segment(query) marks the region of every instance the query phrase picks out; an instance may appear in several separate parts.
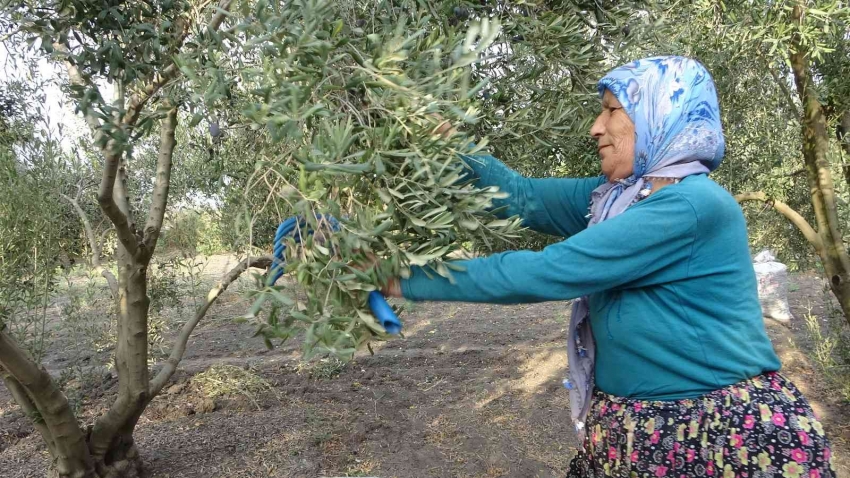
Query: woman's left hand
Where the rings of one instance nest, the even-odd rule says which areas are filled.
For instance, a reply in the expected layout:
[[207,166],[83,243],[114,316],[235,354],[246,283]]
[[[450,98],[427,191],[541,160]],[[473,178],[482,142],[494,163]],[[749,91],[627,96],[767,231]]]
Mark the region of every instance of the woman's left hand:
[[[399,278],[393,277],[388,279],[386,285],[379,290],[386,297],[403,298]],[[356,268],[362,272],[377,266],[379,259],[373,254],[367,253],[365,262],[358,264],[352,264],[352,267]]]

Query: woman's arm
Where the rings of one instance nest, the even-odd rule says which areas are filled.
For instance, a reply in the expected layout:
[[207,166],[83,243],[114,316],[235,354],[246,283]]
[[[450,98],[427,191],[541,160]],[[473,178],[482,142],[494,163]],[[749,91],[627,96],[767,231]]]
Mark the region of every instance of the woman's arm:
[[452,273],[454,283],[433,273],[427,274],[423,268],[413,268],[411,278],[399,281],[403,297],[414,300],[457,301],[499,303],[525,303],[572,299],[589,294],[628,286],[639,281],[642,286],[679,279],[686,277],[697,225],[696,215],[691,204],[677,193],[667,193],[638,204],[616,217],[602,222],[540,252],[516,251],[497,254],[488,257],[455,262],[465,270]]
[[470,177],[477,179],[476,185],[480,187],[496,186],[509,195],[506,199],[497,200],[493,202],[496,208],[507,207],[498,214],[502,217],[519,216],[524,226],[539,232],[566,237],[572,236],[585,229],[588,223],[587,215],[591,192],[605,180],[601,177],[583,179],[563,178],[526,178],[509,168],[493,156],[485,154],[461,156],[471,169]]

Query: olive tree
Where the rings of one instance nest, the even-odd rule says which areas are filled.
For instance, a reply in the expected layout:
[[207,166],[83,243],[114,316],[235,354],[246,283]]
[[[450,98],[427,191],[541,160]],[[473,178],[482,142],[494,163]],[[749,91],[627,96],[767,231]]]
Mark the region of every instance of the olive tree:
[[[833,180],[833,174],[841,171],[839,148],[828,117],[830,103],[840,108],[829,91],[837,92],[846,86],[846,73],[834,65],[846,64],[846,58],[832,56],[837,50],[846,53],[846,47],[850,9],[845,2],[740,2],[706,1],[701,3],[694,17],[711,28],[714,34],[736,52],[735,56],[745,56],[758,65],[763,77],[781,93],[782,102],[774,105],[774,117],[799,127],[797,163],[803,167],[791,169],[789,176],[805,177],[805,183],[797,185],[797,190],[805,188],[811,207],[809,218],[785,202],[763,191],[742,191],[735,197],[740,201],[761,201],[783,215],[798,229],[813,248],[822,263],[832,291],[840,303],[845,316],[850,321],[850,260],[842,231],[847,226],[840,213],[840,189]],[[765,142],[752,142],[755,147]]]
[[[43,2],[5,2],[2,19],[10,41],[23,39],[66,68],[68,90],[90,129],[101,159],[97,201],[103,213],[113,225],[117,239],[117,278],[106,268],[101,272],[110,279],[119,328],[114,361],[119,375],[119,394],[109,410],[88,427],[81,426],[53,378],[6,330],[0,331],[0,365],[6,385],[22,409],[32,417],[53,459],[52,473],[58,476],[135,476],[141,469],[132,434],[137,420],[151,399],[156,396],[175,370],[192,329],[230,282],[249,266],[267,266],[268,258],[248,258],[223,278],[173,344],[170,358],[153,375],[148,368],[148,321],[147,270],[155,250],[168,203],[177,122],[184,99],[174,55],[200,49],[225,20],[231,2],[193,4],[186,2],[111,2],[51,1]],[[146,215],[132,207],[126,182],[135,144],[155,129],[159,130],[158,159],[154,186]],[[102,94],[108,87],[112,92],[111,99]],[[68,197],[72,203],[80,197]]]

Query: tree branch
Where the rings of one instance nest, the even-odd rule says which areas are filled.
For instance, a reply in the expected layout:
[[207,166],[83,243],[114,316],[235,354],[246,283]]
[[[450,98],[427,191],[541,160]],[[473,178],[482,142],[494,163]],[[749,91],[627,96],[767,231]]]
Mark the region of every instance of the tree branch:
[[63,193],[59,193],[60,197],[61,197],[71,204],[78,215],[84,227],[84,229],[92,251],[91,265],[96,268],[101,266],[101,252],[100,243],[96,240],[94,232],[87,215],[80,205],[78,200],[80,196],[79,191],[76,198],[71,198]]
[[789,88],[785,81],[782,81],[775,69],[770,67],[770,65],[768,61],[762,57],[765,64],[765,68],[769,71],[775,82],[779,87],[783,93],[786,101],[797,119],[801,118],[801,113],[793,99],[793,97]]
[[115,200],[115,185],[121,160],[122,153],[114,151],[108,148],[105,153],[105,161],[103,174],[98,195],[98,201],[100,206],[104,213],[110,220],[115,227],[117,237],[121,243],[130,255],[135,255],[137,248],[137,241],[127,217],[121,210]]
[[[134,126],[141,112],[149,100],[162,88],[169,82],[177,77],[179,70],[176,64],[172,63],[161,72],[154,75],[150,83],[145,86],[142,91],[132,96],[129,102],[127,110],[123,118],[122,123],[128,126]],[[225,12],[229,11],[233,0],[221,0],[218,5],[219,11],[213,16],[207,26],[208,30],[213,31],[217,30],[227,16]],[[190,28],[190,24],[187,22],[182,24],[182,29],[179,33],[177,41],[175,42],[178,46],[182,44],[189,33]]]
[[70,471],[83,470],[92,474],[94,470],[93,461],[85,442],[85,437],[66,399],[46,370],[32,361],[24,350],[4,331],[0,330],[0,365],[21,387],[25,391],[54,440],[57,462],[57,469],[60,475],[70,476]]
[[[118,292],[118,284],[116,279],[112,272],[102,266],[102,258],[103,235],[101,235],[100,240],[96,239],[93,229],[87,215],[80,205],[79,200],[82,190],[81,186],[75,198],[72,198],[62,193],[58,194],[72,205],[80,218],[82,223],[92,251],[91,260],[91,265],[94,270],[99,272],[106,280],[113,298],[117,298]],[[108,228],[105,232],[109,232]]]
[[[63,62],[68,73],[70,82],[73,85],[97,89],[97,87],[86,78],[83,75],[77,67],[66,58]],[[91,129],[96,143],[97,143],[103,133],[102,133],[100,120],[89,110],[84,113],[84,118],[86,122]],[[54,50],[58,51],[70,57],[70,52],[65,44],[54,42],[53,45]]]
[[155,74],[151,82],[145,86],[140,93],[134,94],[131,98],[126,112],[122,120],[123,124],[131,127],[135,125],[141,112],[149,100],[166,84],[170,81],[176,78],[179,71],[175,64],[171,64],[160,73]]
[[112,231],[115,229],[112,227],[107,227],[101,232],[99,242],[100,240],[100,244],[99,246],[101,250],[101,252],[103,251],[107,235]]
[[736,201],[740,203],[747,201],[760,201],[772,207],[778,212],[784,216],[794,225],[798,228],[810,244],[820,253],[822,248],[821,240],[818,234],[802,216],[792,208],[781,201],[770,198],[763,192],[748,192],[739,194],[734,196]]
[[148,259],[153,252],[160,234],[165,214],[170,186],[170,179],[173,162],[173,156],[175,145],[175,131],[177,123],[177,106],[170,109],[162,123],[158,158],[154,188],[146,225],[144,229],[144,237],[143,242],[146,249]]
[[[105,160],[104,168],[98,196],[98,201],[105,214],[115,226],[119,240],[131,254],[135,254],[137,247],[135,237],[129,226],[128,220],[117,206],[114,199],[114,184],[121,158],[123,153],[114,140],[110,139],[102,149]],[[96,88],[88,79],[84,77],[76,65],[66,59],[64,62],[71,84],[91,88]],[[86,122],[91,129],[96,144],[100,142],[104,134],[101,122],[91,111],[86,111],[84,115]],[[53,45],[55,50],[71,56],[67,46],[56,41]]]
[[207,313],[209,309],[222,293],[244,272],[251,267],[266,269],[273,263],[273,257],[269,256],[249,258],[242,261],[226,274],[222,278],[216,286],[209,291],[206,301],[197,311],[193,319],[185,324],[175,341],[170,355],[162,368],[151,382],[150,386],[149,397],[155,397],[174,373],[185,351],[187,342],[194,329]]
[[117,280],[112,272],[101,265],[97,270],[99,270],[102,277],[106,280],[110,290],[113,299],[117,299],[119,291],[119,286]]
[[[95,270],[99,270],[102,277],[104,277],[108,284],[113,297],[113,298],[117,299],[118,295],[118,283],[116,278],[110,270],[101,265]],[[102,255],[107,234],[113,230],[113,227],[108,227],[100,234],[99,243],[99,249]]]
[[221,25],[227,16],[227,11],[228,13],[233,0],[220,0],[218,7],[219,11],[212,17],[208,25],[208,31],[216,31]]
[[850,108],[842,113],[839,119],[839,123],[836,126],[836,135],[840,145],[846,154],[850,155]]
[[0,368],[0,373],[7,388],[15,401],[21,408],[25,415],[31,419],[33,425],[42,437],[46,445],[51,456],[56,456],[55,451],[55,441],[53,436],[46,424],[40,419],[40,414],[22,385],[10,374]]
[[119,209],[125,216],[128,222],[130,231],[132,231],[135,237],[138,233],[135,221],[129,194],[127,167],[128,161],[126,156],[121,157],[117,171],[114,193],[114,199]]

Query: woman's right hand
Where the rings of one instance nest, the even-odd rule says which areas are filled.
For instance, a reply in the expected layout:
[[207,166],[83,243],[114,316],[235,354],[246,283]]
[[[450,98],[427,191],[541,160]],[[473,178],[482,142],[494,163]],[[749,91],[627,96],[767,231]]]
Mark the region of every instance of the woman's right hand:
[[[447,139],[457,132],[457,131],[449,121],[444,119],[439,113],[434,113],[430,115],[437,120],[439,124],[434,130],[434,133],[442,136]],[[393,277],[388,280],[385,286],[380,289],[380,292],[386,297],[403,298],[399,277]],[[379,259],[371,253],[369,253],[365,262],[352,266],[362,271],[367,270],[376,266]]]
[[381,289],[381,293],[386,297],[403,298],[403,296],[400,284],[400,279],[396,277],[388,279],[386,286]]
[[440,135],[444,138],[448,138],[457,132],[456,128],[447,120],[444,119],[439,113],[434,113],[430,115],[435,118],[440,124],[435,128],[434,132]]
[[[403,298],[400,283],[400,279],[396,277],[388,278],[386,285],[379,290],[386,297]],[[366,261],[358,264],[352,264],[352,267],[364,272],[377,266],[379,260],[373,253],[366,253]]]

